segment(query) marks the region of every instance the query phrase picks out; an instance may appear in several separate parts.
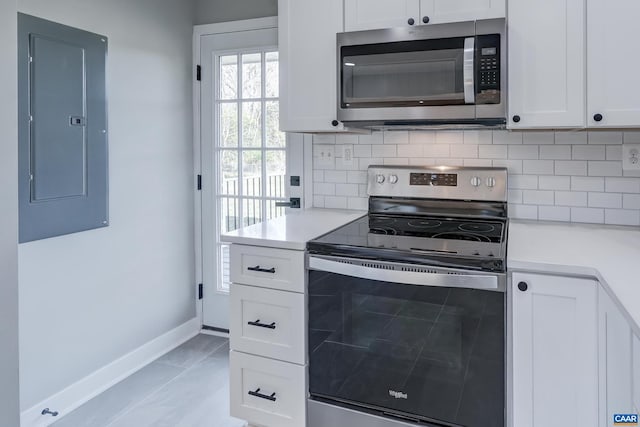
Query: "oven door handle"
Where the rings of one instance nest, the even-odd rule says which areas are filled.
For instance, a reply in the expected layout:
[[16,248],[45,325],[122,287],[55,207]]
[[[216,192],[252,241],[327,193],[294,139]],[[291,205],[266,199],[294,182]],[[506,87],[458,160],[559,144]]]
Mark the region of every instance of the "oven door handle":
[[426,286],[457,288],[489,290],[500,290],[498,277],[495,275],[454,274],[406,271],[376,268],[363,266],[311,256],[309,258],[309,269],[312,270],[328,272],[357,278],[403,284]]
[[469,37],[464,40],[463,68],[464,94],[465,104],[475,104],[475,37]]

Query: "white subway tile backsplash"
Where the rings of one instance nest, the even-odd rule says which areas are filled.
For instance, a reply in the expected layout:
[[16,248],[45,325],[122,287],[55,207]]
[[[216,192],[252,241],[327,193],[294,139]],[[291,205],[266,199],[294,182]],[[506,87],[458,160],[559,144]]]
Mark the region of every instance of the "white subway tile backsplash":
[[523,173],[526,174],[549,175],[554,175],[554,161],[550,160],[523,160]]
[[344,196],[357,197],[359,194],[359,189],[358,184],[336,184],[335,193],[336,196]]
[[588,207],[605,208],[622,208],[622,195],[615,193],[588,193]]
[[558,160],[571,160],[571,145],[547,145],[545,146],[540,146],[539,159]]
[[509,180],[508,185],[508,189],[538,189],[538,175],[512,175],[507,179]]
[[354,157],[360,158],[367,157],[372,157],[372,145],[366,144],[361,144],[357,145],[354,145],[354,151],[353,153]]
[[603,192],[605,188],[605,179],[601,177],[571,177],[571,191],[584,191]]
[[538,145],[549,144],[554,144],[555,136],[553,132],[529,132],[523,134],[523,144],[534,144]]
[[[314,135],[313,205],[317,207],[340,208],[366,210],[368,201],[366,171],[368,166],[385,164],[426,166],[433,165],[507,167],[509,174],[508,197],[510,217],[524,219],[600,223],[640,226],[640,172],[621,170],[622,142],[640,143],[640,132],[529,132],[479,131],[390,131],[359,135]],[[353,148],[353,164],[346,164],[342,158],[344,146]]]
[[479,157],[486,159],[503,159],[507,158],[508,152],[508,146],[504,145],[481,145],[478,147],[479,151]]
[[536,145],[515,145],[508,147],[508,155],[509,159],[539,159],[539,147]]
[[523,144],[523,134],[519,132],[495,131],[493,133],[493,144]]
[[523,203],[533,205],[554,205],[554,191],[530,190],[523,190]]
[[580,176],[587,176],[587,161],[555,161],[555,175],[567,175],[571,176],[575,175]]
[[468,158],[478,158],[478,146],[471,144],[466,144],[462,145],[450,145],[450,153],[451,157]]
[[640,225],[640,212],[636,210],[610,209],[605,209],[605,223],[609,224],[622,225],[636,226]]
[[397,146],[397,155],[400,157],[424,157],[424,146],[419,144],[403,144]]
[[605,186],[606,192],[634,193],[640,193],[640,178],[626,178],[606,177],[605,180]]
[[605,146],[591,145],[577,145],[573,146],[572,155],[572,160],[606,160]]
[[434,141],[438,144],[462,144],[464,141],[464,136],[463,132],[457,131],[436,131],[436,141]]
[[567,207],[557,206],[539,206],[538,211],[538,219],[546,221],[561,221],[566,222],[570,221],[571,217],[571,208]]
[[348,206],[347,201],[347,197],[340,197],[326,196],[325,199],[324,207],[326,208],[333,209],[347,209]]
[[571,222],[590,223],[604,223],[604,209],[588,208],[571,208]]
[[409,144],[409,131],[384,131],[383,144]]
[[568,191],[570,190],[571,184],[571,178],[564,176],[539,176],[539,189],[542,190]]
[[585,207],[587,206],[587,192],[580,192],[556,191],[555,196],[555,204],[558,206]]
[[623,132],[596,131],[589,131],[588,134],[588,144],[622,144],[623,140]]
[[555,144],[565,144],[572,145],[583,144],[587,144],[588,140],[588,132],[555,132]]
[[588,161],[588,176],[622,176],[622,161]]
[[383,145],[372,145],[372,156],[380,158],[392,158],[396,157],[397,153],[397,145],[389,145],[385,144]]

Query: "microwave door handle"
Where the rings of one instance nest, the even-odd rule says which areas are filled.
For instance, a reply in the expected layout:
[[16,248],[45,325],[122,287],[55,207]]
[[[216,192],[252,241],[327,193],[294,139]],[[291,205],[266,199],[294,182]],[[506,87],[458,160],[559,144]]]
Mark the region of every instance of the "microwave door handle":
[[475,104],[475,37],[467,37],[464,41],[463,71],[464,89],[465,104]]
[[336,261],[310,256],[308,266],[310,270],[321,271],[333,273],[357,278],[403,284],[426,286],[459,288],[489,290],[501,290],[497,276],[493,275],[453,274],[408,271],[380,269]]

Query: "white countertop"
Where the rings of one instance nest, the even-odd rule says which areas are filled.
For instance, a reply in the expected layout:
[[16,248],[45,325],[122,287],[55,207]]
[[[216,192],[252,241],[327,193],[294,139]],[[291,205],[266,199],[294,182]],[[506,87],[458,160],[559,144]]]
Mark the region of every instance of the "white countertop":
[[314,208],[288,213],[284,216],[240,229],[221,236],[223,242],[272,247],[297,250],[305,250],[307,242],[340,227],[365,215],[365,211],[325,209]]
[[507,265],[509,270],[541,271],[552,273],[589,276],[596,278],[609,289],[620,306],[624,308],[635,323],[636,328],[640,328],[640,275],[637,275],[640,262],[640,228],[560,223],[533,222],[512,220],[509,225],[508,250],[508,260]]

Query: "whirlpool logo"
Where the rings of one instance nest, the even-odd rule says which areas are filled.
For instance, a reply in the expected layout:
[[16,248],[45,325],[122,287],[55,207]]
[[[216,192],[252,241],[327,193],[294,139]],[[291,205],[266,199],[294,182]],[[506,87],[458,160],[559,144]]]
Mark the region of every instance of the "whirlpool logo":
[[404,393],[392,390],[389,390],[389,395],[397,399],[408,399],[408,395]]
[[638,426],[638,414],[614,414],[613,419],[613,426]]

